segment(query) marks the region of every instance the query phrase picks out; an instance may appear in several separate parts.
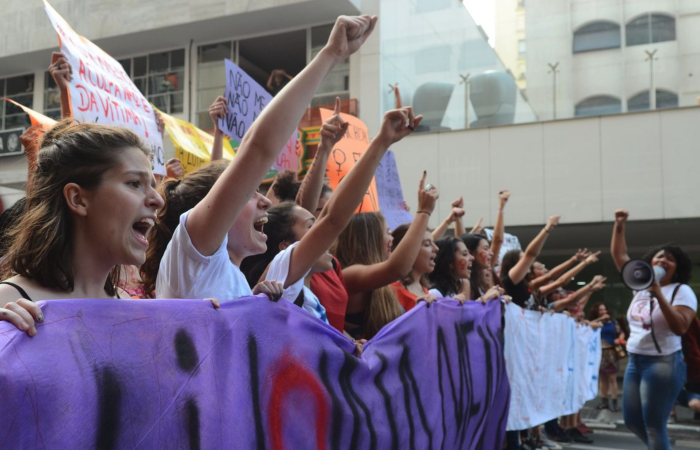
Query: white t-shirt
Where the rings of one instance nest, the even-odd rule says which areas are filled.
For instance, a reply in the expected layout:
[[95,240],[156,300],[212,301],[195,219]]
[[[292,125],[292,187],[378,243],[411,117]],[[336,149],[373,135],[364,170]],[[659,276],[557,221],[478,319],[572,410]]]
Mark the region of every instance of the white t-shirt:
[[228,236],[224,237],[222,244],[212,256],[204,256],[197,251],[192,242],[185,226],[186,219],[191,210],[181,214],[180,223],[176,229],[161,261],[156,283],[156,298],[182,298],[186,299],[209,298],[217,298],[221,303],[252,295],[252,292],[243,273],[230,261],[227,249]]
[[444,296],[438,289],[434,288],[433,288],[429,290],[429,294],[433,296],[435,298],[452,298],[456,295],[453,294],[447,297]]
[[[304,297],[302,308],[314,316],[328,323],[325,309],[321,304],[317,296],[304,286],[304,279],[308,273],[284,290],[283,297],[290,302],[294,302],[302,291],[304,292],[303,299]],[[266,280],[279,282],[284,285],[288,276],[292,252],[300,242],[298,241],[278,253],[270,264],[266,276]]]
[[[681,338],[670,330],[656,299],[653,299],[647,290],[636,292],[627,313],[627,318],[630,329],[630,334],[627,344],[627,351],[634,354],[658,356],[671,354],[682,349]],[[681,285],[671,306],[686,306],[697,312],[697,298],[688,285]],[[651,332],[650,305],[650,299],[653,303],[653,317],[654,333],[662,354],[658,353],[654,344]],[[670,304],[676,283],[661,287],[664,296]]]

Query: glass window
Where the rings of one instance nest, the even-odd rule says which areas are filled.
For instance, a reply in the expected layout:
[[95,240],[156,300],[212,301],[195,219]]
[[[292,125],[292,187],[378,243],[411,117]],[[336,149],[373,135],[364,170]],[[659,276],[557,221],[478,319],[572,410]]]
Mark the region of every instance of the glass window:
[[[312,102],[312,106],[322,105],[328,103],[328,98],[332,99],[331,104],[337,95],[343,100],[349,98],[349,61],[347,60],[335,66],[333,70],[324,80],[321,84]],[[315,57],[317,53],[321,50],[328,40],[333,24],[314,27],[311,30],[311,58]]]
[[583,26],[574,33],[573,46],[573,53],[614,48],[619,48],[621,44],[620,26],[614,22],[600,21]]
[[626,40],[628,46],[640,45],[658,42],[671,41],[676,39],[675,23],[675,19],[671,16],[660,14],[645,14],[629,22],[626,26]]
[[198,47],[197,88],[196,126],[204,130],[213,130],[213,123],[210,118],[208,112],[209,107],[218,96],[224,94],[226,83],[226,79],[224,59],[235,60],[235,44],[231,41],[226,41],[217,43],[205,45]]
[[[656,89],[656,109],[677,108],[679,103],[678,95],[669,91]],[[633,111],[648,110],[650,106],[649,90],[639,93],[628,99],[628,111]]]
[[184,76],[185,54],[184,48],[172,51],[160,52],[119,61],[122,66],[131,77],[134,83],[144,96],[159,109],[169,114],[183,113],[184,97]]
[[44,75],[44,99],[43,114],[56,120],[60,120],[61,111],[60,108],[60,95],[59,90],[54,80],[49,71],[46,71]]
[[[0,96],[9,98],[22,105],[33,108],[34,75],[26,75],[8,78],[0,80]],[[29,127],[31,124],[29,117],[22,109],[9,102],[2,101],[0,107],[0,129],[4,130],[16,128],[22,128]]]
[[518,43],[518,55],[520,58],[524,58],[526,55],[526,41],[524,40],[519,40]]
[[602,95],[600,96],[596,96],[590,97],[578,103],[575,108],[575,117],[583,117],[596,116],[621,113],[621,99],[610,96]]

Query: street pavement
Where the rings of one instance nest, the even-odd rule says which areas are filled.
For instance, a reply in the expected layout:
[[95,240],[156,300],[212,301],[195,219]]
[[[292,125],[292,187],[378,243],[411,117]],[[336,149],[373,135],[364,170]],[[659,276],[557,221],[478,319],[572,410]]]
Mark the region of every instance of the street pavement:
[[[609,450],[642,450],[646,448],[637,437],[630,432],[624,425],[621,411],[614,413],[608,410],[596,410],[595,408],[601,400],[597,399],[587,403],[582,411],[582,420],[590,427],[596,431],[592,434],[587,436],[594,440],[594,444],[575,444],[564,447],[568,449]],[[678,419],[677,423],[668,425],[671,444],[674,450],[700,450],[700,421],[694,419],[693,412],[689,409],[677,406],[676,411]]]

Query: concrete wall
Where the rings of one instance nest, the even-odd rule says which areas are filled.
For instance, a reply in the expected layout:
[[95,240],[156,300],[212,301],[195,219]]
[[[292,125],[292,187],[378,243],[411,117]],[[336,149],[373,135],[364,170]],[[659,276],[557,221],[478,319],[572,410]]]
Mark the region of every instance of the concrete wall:
[[450,210],[450,203],[460,195],[464,196],[467,214],[465,225],[468,229],[480,216],[486,225],[493,225],[497,209],[497,193],[508,188],[513,194],[506,211],[508,226],[543,224],[550,215],[562,214],[562,223],[585,223],[611,221],[614,209],[623,208],[632,210],[635,220],[650,220],[700,217],[700,153],[697,149],[700,141],[700,107],[601,117],[535,123],[478,130],[410,135],[394,147],[405,198],[414,211],[417,205],[416,191],[419,178],[423,170],[428,170],[428,181],[439,188],[440,198],[436,213],[431,218],[431,226],[437,226]]

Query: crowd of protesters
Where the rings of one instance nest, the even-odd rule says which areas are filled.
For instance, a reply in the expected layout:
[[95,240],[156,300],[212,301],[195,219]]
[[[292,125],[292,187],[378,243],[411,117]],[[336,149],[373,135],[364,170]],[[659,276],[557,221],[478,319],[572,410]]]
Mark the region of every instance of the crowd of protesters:
[[[360,159],[333,192],[324,178],[328,156],[349,126],[339,115],[340,100],[336,101],[335,114],[322,125],[316,157],[302,181],[292,172],[281,173],[267,190],[260,184],[326,75],[360,47],[376,25],[376,16],[339,17],[324,49],[294,78],[276,70],[267,84],[277,94],[247,132],[232,163],[221,160],[223,132],[216,127],[211,163],[185,176],[178,160],[169,160],[165,179],[154,178],[148,150],[134,133],[125,129],[71,121],[67,88],[73,70],[61,54],[54,54],[49,70],[60,90],[64,120],[39,138],[26,198],[2,215],[0,317],[33,337],[44,317],[35,301],[71,298],[204,298],[214,304],[262,293],[274,301],[284,298],[353,340],[359,357],[363,344],[391,322],[422,302],[429,304],[442,298],[479,302],[500,301],[545,314],[567,314],[582,325],[600,328],[603,352],[600,369],[601,409],[617,410],[619,360],[629,354],[622,403],[626,425],[651,448],[669,448],[666,421],[680,393],[687,404],[700,410],[700,395],[684,388],[685,374],[681,341],[697,312],[697,300],[688,285],[692,264],[681,248],[671,245],[655,249],[646,260],[665,269],[665,277],[634,296],[627,316],[630,332],[626,336],[604,303],[594,303],[585,317],[590,297],[605,287],[606,278],[599,275],[576,291],[565,290],[572,278],[598,261],[599,253],[582,249],[550,270],[538,259],[549,235],[555,231],[561,217],[552,216],[524,250],[511,249],[500,256],[505,234],[505,210],[512,194],[505,190],[498,193],[498,213],[491,240],[478,223],[468,234],[463,226],[464,204],[461,196],[435,231],[427,228],[439,194],[428,173],[409,183],[418,202],[413,221],[391,230],[380,212],[352,214],[362,201],[383,154],[419,126],[422,116],[401,104],[385,114],[379,130]],[[507,433],[507,448],[556,447],[557,443],[592,442],[579,413],[554,419],[540,427]],[[618,269],[628,260],[624,233],[628,212],[616,211],[611,253]],[[209,109],[214,125],[226,114],[226,100],[220,96]]]

